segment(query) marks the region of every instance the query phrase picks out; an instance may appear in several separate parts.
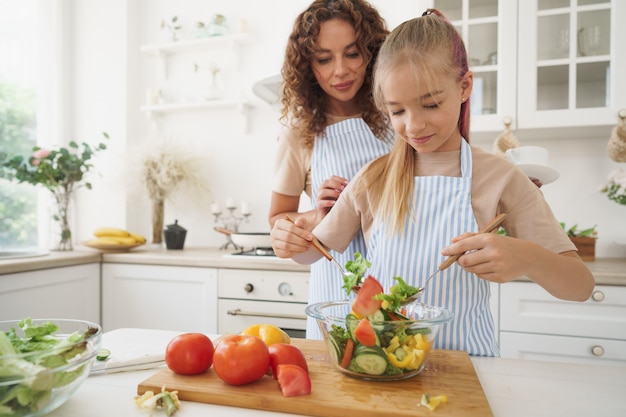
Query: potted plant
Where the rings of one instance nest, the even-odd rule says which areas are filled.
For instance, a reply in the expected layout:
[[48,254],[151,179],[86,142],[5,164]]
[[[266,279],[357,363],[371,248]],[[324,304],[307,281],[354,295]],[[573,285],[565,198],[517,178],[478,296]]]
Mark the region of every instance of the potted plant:
[[585,261],[595,261],[595,246],[597,238],[597,234],[596,225],[590,228],[579,230],[578,227],[578,223],[569,228],[566,227],[565,223],[561,222],[561,226],[575,245],[580,257]]

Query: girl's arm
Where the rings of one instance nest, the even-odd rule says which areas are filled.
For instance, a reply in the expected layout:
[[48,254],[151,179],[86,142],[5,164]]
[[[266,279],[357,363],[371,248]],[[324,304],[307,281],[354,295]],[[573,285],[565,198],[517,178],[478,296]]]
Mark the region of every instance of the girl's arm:
[[555,297],[566,300],[579,301],[586,301],[592,293],[595,284],[593,275],[575,251],[556,253],[548,250],[538,244],[527,240],[493,234],[476,234],[468,233],[454,239],[452,244],[442,250],[442,255],[447,256],[462,252],[467,252],[456,261],[467,271],[474,273],[486,280],[503,283],[525,276],[538,284]]

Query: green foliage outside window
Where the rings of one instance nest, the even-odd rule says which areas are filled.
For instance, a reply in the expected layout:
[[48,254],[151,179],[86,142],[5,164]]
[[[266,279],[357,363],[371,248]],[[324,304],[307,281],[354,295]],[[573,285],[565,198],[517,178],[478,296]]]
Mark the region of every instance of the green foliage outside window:
[[[33,90],[20,88],[16,85],[0,82],[0,150],[9,154],[20,154],[29,157],[36,143],[36,98]],[[0,178],[0,248],[34,247],[38,245],[37,226],[37,190],[27,184],[17,184]]]

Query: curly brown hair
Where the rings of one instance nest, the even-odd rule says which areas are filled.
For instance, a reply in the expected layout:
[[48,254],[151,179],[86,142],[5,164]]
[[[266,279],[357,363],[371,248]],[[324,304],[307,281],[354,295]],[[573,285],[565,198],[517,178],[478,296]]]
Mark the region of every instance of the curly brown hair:
[[376,9],[364,0],[316,0],[297,17],[287,44],[283,66],[281,71],[283,82],[281,121],[286,122],[290,117],[297,121],[303,135],[304,145],[311,148],[315,136],[323,133],[328,123],[326,113],[327,104],[326,95],[317,82],[311,64],[315,53],[321,24],[332,19],[342,19],[350,23],[355,29],[358,49],[363,56],[367,65],[364,83],[355,98],[362,111],[362,117],[376,136],[382,137],[388,126],[385,116],[376,107],[371,93],[372,87],[373,70],[379,49],[389,32],[385,22]]

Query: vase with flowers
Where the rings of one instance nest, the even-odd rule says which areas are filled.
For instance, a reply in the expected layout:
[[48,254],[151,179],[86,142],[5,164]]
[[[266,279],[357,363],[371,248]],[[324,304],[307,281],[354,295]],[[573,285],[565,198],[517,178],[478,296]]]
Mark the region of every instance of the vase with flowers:
[[[54,250],[65,251],[73,250],[72,234],[69,219],[69,207],[74,191],[80,187],[92,188],[91,183],[84,181],[84,177],[93,167],[91,160],[95,153],[106,149],[106,144],[100,143],[94,147],[82,142],[82,147],[72,140],[67,148],[63,147],[56,149],[46,149],[37,146],[33,148],[33,154],[28,157],[21,155],[10,156],[4,152],[0,152],[0,177],[24,183],[43,186],[53,194],[55,203],[55,213],[52,218],[59,223],[60,235]],[[108,134],[103,131],[103,136],[108,139]]]

